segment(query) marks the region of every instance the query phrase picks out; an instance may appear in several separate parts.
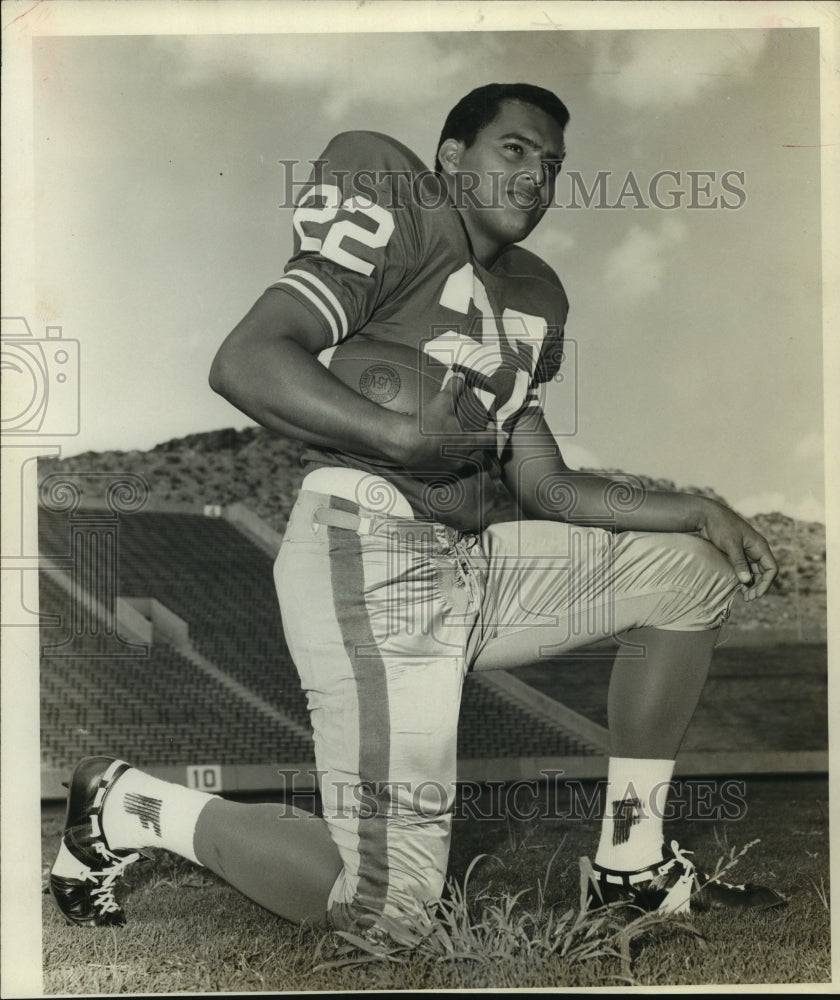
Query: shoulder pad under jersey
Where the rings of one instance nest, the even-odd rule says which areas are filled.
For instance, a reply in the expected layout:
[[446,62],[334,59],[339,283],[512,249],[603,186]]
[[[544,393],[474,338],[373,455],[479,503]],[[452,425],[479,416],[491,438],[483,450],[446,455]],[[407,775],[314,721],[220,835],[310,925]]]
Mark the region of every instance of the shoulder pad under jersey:
[[494,274],[501,276],[537,277],[549,282],[563,291],[563,284],[556,272],[539,256],[523,247],[514,245],[507,248],[495,263],[492,270]]
[[283,277],[272,286],[296,297],[323,327],[325,346],[336,344],[363,327],[376,308],[422,265],[433,250],[430,238],[432,214],[420,207],[419,198],[427,205],[426,195],[442,183],[405,145],[383,134],[366,131],[343,132],[333,138],[313,166],[309,181],[300,193],[292,219],[294,231],[294,250]]

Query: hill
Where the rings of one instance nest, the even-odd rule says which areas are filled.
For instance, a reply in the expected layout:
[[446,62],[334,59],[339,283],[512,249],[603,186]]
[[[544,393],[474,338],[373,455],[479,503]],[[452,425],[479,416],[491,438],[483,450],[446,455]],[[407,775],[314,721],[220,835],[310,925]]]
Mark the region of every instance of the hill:
[[[301,444],[257,427],[202,432],[162,443],[149,450],[89,452],[59,460],[40,459],[39,479],[56,472],[131,472],[145,477],[153,500],[222,505],[242,502],[282,534],[303,474]],[[825,629],[825,526],[818,522],[803,522],[774,511],[748,519],[769,541],[780,562],[780,575],[765,600],[746,605],[737,600],[732,620],[742,628],[798,628],[808,633]],[[668,480],[637,476],[648,489],[681,490],[726,502],[709,487],[679,486]],[[515,508],[508,493],[500,485],[496,521],[515,517]]]

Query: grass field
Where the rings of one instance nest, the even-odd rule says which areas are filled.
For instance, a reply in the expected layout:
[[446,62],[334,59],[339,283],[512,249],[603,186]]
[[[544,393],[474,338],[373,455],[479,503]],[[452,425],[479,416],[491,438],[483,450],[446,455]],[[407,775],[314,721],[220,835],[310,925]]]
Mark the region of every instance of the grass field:
[[[753,914],[715,911],[684,918],[633,922],[637,914],[624,909],[580,923],[578,857],[595,851],[599,822],[575,807],[567,784],[522,789],[516,801],[520,811],[537,811],[537,818],[523,820],[502,816],[492,795],[458,811],[450,868],[455,889],[434,935],[415,950],[396,946],[374,955],[329,932],[294,927],[255,906],[205,870],[159,851],[151,862],[134,865],[126,878],[128,925],[120,929],[66,927],[48,895],[44,895],[44,991],[54,995],[335,990],[466,989],[793,983],[830,982],[828,782],[820,777],[781,780],[745,778],[741,787],[742,816],[718,820],[715,809],[727,798],[722,785],[682,785],[674,798],[678,815],[665,829],[709,868],[758,839],[729,873],[729,881],[763,881],[790,899],[785,910]],[[57,846],[64,812],[57,803],[44,808],[43,859],[45,877]],[[472,861],[483,854],[468,876],[465,906],[460,894]],[[581,786],[583,798],[591,798],[592,786]]]

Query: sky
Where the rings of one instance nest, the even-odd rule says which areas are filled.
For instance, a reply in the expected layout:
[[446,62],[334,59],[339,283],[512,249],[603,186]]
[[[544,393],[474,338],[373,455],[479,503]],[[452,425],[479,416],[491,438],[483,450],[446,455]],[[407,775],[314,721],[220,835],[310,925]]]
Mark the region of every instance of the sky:
[[[712,487],[744,515],[777,510],[807,520],[823,520],[823,393],[821,296],[819,40],[815,29],[540,30],[217,34],[40,35],[32,42],[35,306],[27,317],[36,338],[52,325],[79,347],[80,433],[62,442],[62,453],[142,449],[191,433],[251,423],[207,387],[207,372],[219,344],[266,287],[281,275],[292,246],[291,207],[284,207],[289,170],[280,161],[300,161],[292,176],[299,182],[332,135],[350,128],[392,134],[431,164],[441,124],[449,108],[471,88],[490,81],[533,82],[557,92],[571,111],[564,168],[554,206],[526,243],[559,273],[571,301],[567,378],[552,387],[545,409],[569,464],[668,478],[680,486]],[[605,197],[585,207],[576,182],[591,190],[602,171]],[[15,311],[7,295],[3,315]]]

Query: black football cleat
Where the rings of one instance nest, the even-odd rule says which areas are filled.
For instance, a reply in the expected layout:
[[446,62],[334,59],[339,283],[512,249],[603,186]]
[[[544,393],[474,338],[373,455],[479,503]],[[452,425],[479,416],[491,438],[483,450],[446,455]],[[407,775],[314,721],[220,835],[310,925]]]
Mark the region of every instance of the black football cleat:
[[718,908],[761,910],[782,907],[787,904],[786,899],[771,888],[752,884],[731,884],[698,871],[676,841],[672,841],[670,849],[663,844],[663,861],[634,872],[612,871],[581,857],[581,908],[591,910],[612,904],[625,904],[647,911],[688,914]]
[[114,897],[114,886],[126,867],[140,857],[138,852],[110,850],[104,836],[101,820],[103,804],[116,779],[131,767],[127,763],[104,756],[84,758],[77,766],[70,781],[64,831],[60,848],[50,874],[50,890],[67,923],[88,926],[112,926],[125,924],[125,913]]

